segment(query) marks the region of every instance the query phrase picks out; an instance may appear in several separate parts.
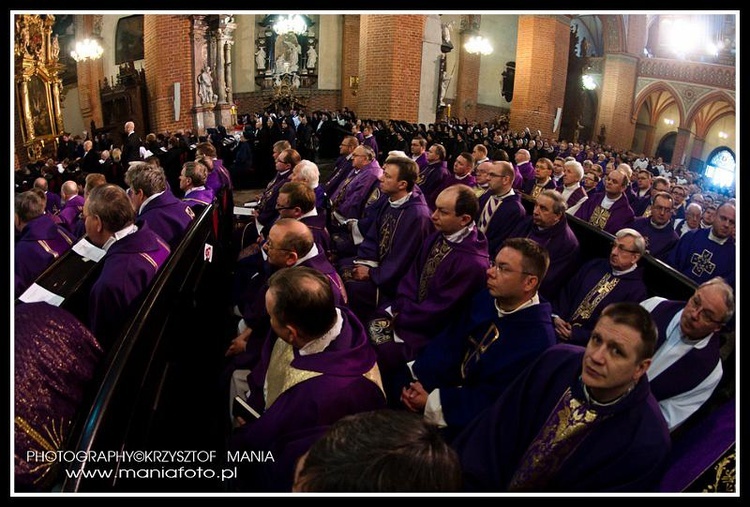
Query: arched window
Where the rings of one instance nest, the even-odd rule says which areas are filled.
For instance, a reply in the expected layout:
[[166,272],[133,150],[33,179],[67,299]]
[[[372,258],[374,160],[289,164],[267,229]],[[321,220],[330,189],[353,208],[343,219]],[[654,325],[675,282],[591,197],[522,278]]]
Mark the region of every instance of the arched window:
[[733,186],[735,181],[736,159],[732,150],[724,146],[714,149],[707,160],[704,174],[712,186],[721,187],[728,187]]

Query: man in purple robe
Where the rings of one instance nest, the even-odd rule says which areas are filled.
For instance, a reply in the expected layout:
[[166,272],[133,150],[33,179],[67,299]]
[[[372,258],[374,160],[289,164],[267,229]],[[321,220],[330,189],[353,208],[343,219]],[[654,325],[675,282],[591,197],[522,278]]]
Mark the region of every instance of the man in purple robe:
[[216,149],[210,142],[203,142],[196,145],[196,153],[195,160],[201,163],[207,167],[208,173],[205,185],[213,190],[215,195],[219,195],[222,190],[231,192],[233,188],[230,173],[223,165],[221,159],[218,159]]
[[61,190],[64,200],[64,204],[58,215],[60,219],[60,225],[64,227],[67,231],[75,235],[77,225],[81,218],[84,204],[84,197],[78,193],[78,186],[75,181],[69,180],[62,184]]
[[353,160],[352,155],[356,147],[359,146],[359,142],[355,136],[346,136],[341,142],[340,147],[340,155],[334,163],[333,171],[324,185],[325,192],[329,197],[333,195],[352,169],[353,167]]
[[661,176],[653,177],[649,193],[637,198],[633,207],[634,215],[637,216],[649,217],[651,214],[651,202],[654,195],[661,192],[670,192],[670,183],[668,179]]
[[457,155],[453,165],[453,171],[446,183],[446,187],[457,184],[464,184],[474,189],[477,185],[476,177],[472,173],[474,166],[473,158],[470,152],[463,152]]
[[596,258],[585,263],[560,291],[557,298],[553,303],[555,330],[559,340],[584,346],[589,338],[599,316],[604,308],[611,303],[624,301],[639,302],[646,298],[647,292],[643,276],[643,268],[637,265],[645,251],[645,241],[641,234],[632,229],[626,228],[617,232],[610,254],[608,259]]
[[214,199],[214,190],[205,186],[207,175],[207,170],[206,166],[199,162],[188,161],[182,166],[179,178],[179,187],[184,194],[182,201],[192,208],[195,212],[200,209],[211,204]]
[[[478,213],[478,201],[472,189],[464,185],[453,185],[442,191],[438,197],[436,210],[432,215],[432,220],[437,230],[426,239],[405,277],[400,281],[395,300],[381,303],[377,318],[369,323],[368,332],[378,354],[378,362],[385,381],[390,374],[406,368],[406,363],[413,360],[432,338],[445,328],[466,309],[471,298],[484,287],[489,263],[486,238],[476,229],[475,218]],[[395,390],[397,399],[404,382]]]
[[45,213],[44,208],[45,201],[42,191],[38,189],[33,189],[15,195],[14,204],[15,208],[14,223],[19,235],[14,247],[14,291],[15,297],[20,296],[51,263],[71,247],[74,241],[73,236],[61,227],[54,223],[50,215]]
[[703,405],[711,396],[722,378],[723,370],[720,352],[720,333],[725,324],[733,318],[735,308],[734,291],[721,277],[716,277],[700,285],[687,302],[666,300],[660,297],[651,297],[640,304],[650,312],[658,330],[657,348],[648,375],[652,390],[671,432],[677,428]]
[[642,216],[643,212],[651,203],[652,193],[653,175],[647,168],[643,168],[637,171],[635,185],[631,185],[633,192],[630,196],[629,201],[633,209],[636,216]]
[[525,237],[533,240],[548,251],[550,261],[549,268],[539,288],[539,294],[548,301],[556,299],[558,292],[564,287],[579,265],[580,248],[579,241],[567,223],[566,214],[566,206],[561,194],[555,190],[546,189],[537,196],[532,215],[524,217],[515,230],[511,233],[510,237]]
[[330,235],[326,227],[326,217],[318,213],[316,206],[316,197],[313,191],[307,184],[300,182],[286,182],[279,190],[277,202],[277,209],[281,218],[294,218],[304,223],[312,232],[314,240],[319,252],[324,254],[331,261],[333,253]]
[[518,223],[526,214],[520,195],[515,192],[512,186],[515,175],[514,169],[511,163],[506,161],[492,161],[488,173],[489,179],[489,189],[479,199],[480,213],[478,223],[479,231],[484,233],[488,241],[488,251],[491,258],[496,254],[503,241],[507,238]]
[[433,230],[429,210],[419,189],[415,183],[418,175],[416,163],[408,158],[396,155],[386,159],[380,184],[383,197],[377,205],[376,215],[363,235],[363,240],[358,249],[356,259],[341,259],[339,270],[345,282],[350,307],[363,322],[367,322],[381,301],[395,298],[399,282],[403,279],[421,248],[423,241]]
[[274,459],[240,468],[240,489],[248,491],[291,491],[295,462],[328,427],[346,415],[385,408],[385,400],[375,354],[359,321],[348,309],[336,307],[328,279],[312,268],[296,267],[276,272],[270,279],[266,299],[267,310],[271,318],[272,333],[268,335],[261,362],[248,377],[248,402],[261,416],[253,420],[239,420],[243,424],[236,429],[229,442],[229,451],[266,451],[272,453]]
[[446,185],[450,176],[447,167],[445,146],[435,143],[427,151],[427,166],[419,169],[419,174],[416,182],[423,194],[426,202],[432,213],[435,209],[435,201],[438,195]]
[[527,182],[535,180],[535,168],[531,161],[531,157],[530,152],[526,149],[522,148],[517,151],[514,156],[515,164],[515,168],[521,176],[522,178],[519,186],[514,186],[515,189],[522,190],[527,183]]
[[590,194],[588,198],[580,207],[574,215],[596,227],[614,235],[620,229],[631,226],[634,218],[634,213],[624,192],[629,184],[628,175],[616,168],[605,177],[605,192]]
[[563,175],[561,179],[561,184],[557,189],[562,195],[566,203],[567,207],[566,213],[574,214],[587,198],[587,194],[585,190],[581,185],[582,180],[584,176],[584,170],[581,164],[576,161],[566,161],[563,167]]
[[307,185],[313,190],[315,198],[315,205],[318,214],[322,216],[324,220],[326,215],[327,197],[324,186],[319,183],[320,173],[318,166],[313,162],[309,160],[301,160],[293,169],[290,181],[295,182],[302,182]]
[[641,233],[646,241],[646,245],[648,253],[657,259],[666,262],[668,255],[677,243],[679,239],[677,232],[673,228],[671,220],[673,212],[673,201],[671,195],[666,192],[656,194],[653,198],[650,217],[639,217],[634,220],[632,228]]
[[524,238],[508,238],[497,254],[494,265],[487,270],[487,290],[482,290],[472,299],[470,307],[443,332],[433,338],[418,356],[411,368],[416,380],[402,390],[401,401],[412,411],[424,411],[427,420],[447,429],[447,435],[454,435],[494,401],[523,369],[543,351],[555,343],[550,303],[540,301],[537,291],[549,264],[548,253],[534,241]]
[[54,192],[49,190],[49,183],[45,177],[37,177],[34,182],[33,187],[42,190],[46,198],[45,209],[46,212],[52,215],[57,215],[62,207],[60,194],[59,195]]
[[686,233],[682,236],[669,255],[667,263],[697,283],[702,283],[716,276],[722,276],[732,287],[736,286],[735,274],[736,268],[736,246],[732,233],[736,226],[736,208],[734,204],[728,202],[721,205],[717,210],[711,227]]
[[169,244],[171,250],[176,250],[195,216],[190,206],[175,197],[166,185],[166,177],[162,169],[144,162],[132,163],[125,174],[125,181],[129,187],[127,192],[133,207],[136,212],[136,225],[141,226],[148,222],[149,229],[156,233]]
[[420,171],[428,165],[427,154],[427,141],[421,135],[416,135],[410,142],[410,158],[415,161]]
[[552,178],[553,165],[551,160],[545,157],[541,157],[536,161],[535,168],[535,176],[533,180],[525,181],[522,191],[524,193],[533,199],[535,199],[542,191],[547,189],[556,190],[556,184]]
[[603,311],[586,348],[561,343],[548,349],[515,380],[492,406],[472,422],[453,443],[461,459],[465,490],[489,492],[654,492],[664,469],[670,448],[670,435],[645,375],[650,366],[656,339],[656,329],[647,312],[635,303],[615,303]]
[[106,350],[121,332],[124,325],[132,316],[145,295],[152,281],[170,254],[170,249],[167,243],[146,224],[139,226],[135,224],[135,213],[126,192],[118,185],[106,184],[92,189],[84,205],[85,227],[89,241],[106,252],[101,260],[102,266],[100,275],[92,286],[89,298],[89,327]]
[[276,173],[274,177],[268,184],[259,197],[257,206],[254,211],[256,236],[265,234],[279,216],[276,206],[280,187],[285,183],[291,180],[293,167],[301,161],[299,154],[296,150],[290,148],[284,150],[276,157],[275,164]]

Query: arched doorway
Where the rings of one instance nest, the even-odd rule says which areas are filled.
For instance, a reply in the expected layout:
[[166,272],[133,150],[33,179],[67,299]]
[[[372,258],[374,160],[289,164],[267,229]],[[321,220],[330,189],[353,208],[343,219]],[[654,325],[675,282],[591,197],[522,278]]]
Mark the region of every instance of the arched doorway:
[[672,158],[677,136],[677,132],[672,132],[665,135],[660,142],[657,148],[655,155],[656,157],[660,157],[667,163],[673,164]]

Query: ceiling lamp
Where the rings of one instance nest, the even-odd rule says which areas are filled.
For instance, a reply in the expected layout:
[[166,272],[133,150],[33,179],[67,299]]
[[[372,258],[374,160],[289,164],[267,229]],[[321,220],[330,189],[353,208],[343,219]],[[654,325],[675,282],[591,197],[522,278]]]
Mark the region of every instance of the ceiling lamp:
[[492,53],[493,49],[488,40],[480,35],[472,35],[469,39],[464,46],[467,52],[474,54],[488,55]]
[[587,74],[583,74],[585,75],[582,75],[582,85],[584,89],[589,90],[594,90],[597,86],[595,79],[591,75]]
[[280,35],[290,32],[292,32],[298,35],[303,33],[308,29],[305,20],[299,15],[295,14],[286,16],[280,15],[273,25],[274,32]]
[[82,41],[76,42],[74,50],[70,53],[72,58],[77,62],[88,60],[94,60],[100,58],[103,54],[103,48],[95,38],[87,38]]

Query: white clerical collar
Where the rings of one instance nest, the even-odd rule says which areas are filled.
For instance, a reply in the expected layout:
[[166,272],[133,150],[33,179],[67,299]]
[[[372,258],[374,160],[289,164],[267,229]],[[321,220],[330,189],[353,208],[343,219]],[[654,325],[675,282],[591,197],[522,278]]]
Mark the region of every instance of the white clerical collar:
[[712,227],[709,233],[708,238],[708,239],[718,244],[723,245],[725,244],[728,239],[728,237],[723,238],[719,238],[713,234],[713,229]]
[[667,226],[671,227],[671,223],[669,222],[668,222],[663,225],[659,225],[655,223],[654,224],[653,217],[650,221],[650,225],[655,228],[659,230],[665,229]]
[[297,266],[309,259],[318,255],[319,253],[317,246],[314,242],[311,249],[311,250],[301,258],[298,258],[294,265],[295,266]]
[[185,192],[185,197],[186,197],[191,193],[198,191],[203,191],[205,190],[205,186],[199,186],[197,187],[193,187],[189,189]]
[[623,196],[623,194],[620,194],[616,199],[612,199],[610,198],[605,194],[601,204],[601,207],[605,209],[610,209],[613,204]]
[[619,277],[634,271],[637,267],[637,261],[633,266],[625,270],[618,270],[612,269],[612,274]]
[[468,173],[462,176],[455,175],[455,173],[454,172],[454,176],[456,180],[463,180],[467,178],[472,174],[470,173]]
[[574,182],[573,184],[564,186],[564,189],[567,190],[573,191],[579,187],[580,187],[580,183],[578,182]]
[[292,169],[288,169],[287,171],[279,172],[277,174],[277,178],[282,177],[286,175],[292,171]]
[[152,195],[146,199],[144,201],[141,205],[138,212],[139,216],[143,211],[144,207],[150,202],[163,194],[166,191],[161,191],[163,192],[159,192]]
[[314,206],[310,211],[300,216],[298,219],[299,220],[303,218],[315,216],[319,215],[318,214],[317,210]]
[[138,227],[134,224],[132,224],[118,231],[112,236],[107,240],[101,248],[106,251],[117,241],[125,237],[138,231]]
[[475,228],[474,222],[472,220],[467,226],[456,232],[452,234],[448,235],[444,234],[444,238],[448,241],[452,243],[459,243],[465,239]]
[[507,311],[500,309],[497,303],[497,299],[493,302],[497,311],[499,317],[503,317],[517,312],[523,309],[539,304],[540,302],[538,294],[535,294],[532,298],[519,306],[513,310]]
[[346,160],[351,160],[353,157],[353,153],[351,153],[346,156]]
[[536,182],[534,183],[538,186],[545,186],[550,180],[549,176],[548,178],[546,178],[544,182],[540,183]]
[[581,377],[579,377],[586,400],[590,405],[602,407],[612,406],[620,401],[631,393],[635,386],[637,382],[633,382],[630,386],[625,392],[614,399],[610,401],[606,402],[600,402],[592,397],[587,386],[583,382]]
[[494,198],[498,200],[500,200],[505,199],[505,198],[516,194],[512,188],[506,193],[501,195],[493,195]]
[[336,308],[337,319],[331,329],[329,330],[322,336],[309,342],[299,349],[300,356],[305,356],[319,353],[326,349],[339,335],[343,326],[343,318],[340,309]]
[[400,207],[407,202],[412,195],[412,192],[409,192],[403,197],[395,201],[392,201],[389,197],[389,205],[393,208],[398,208]]

